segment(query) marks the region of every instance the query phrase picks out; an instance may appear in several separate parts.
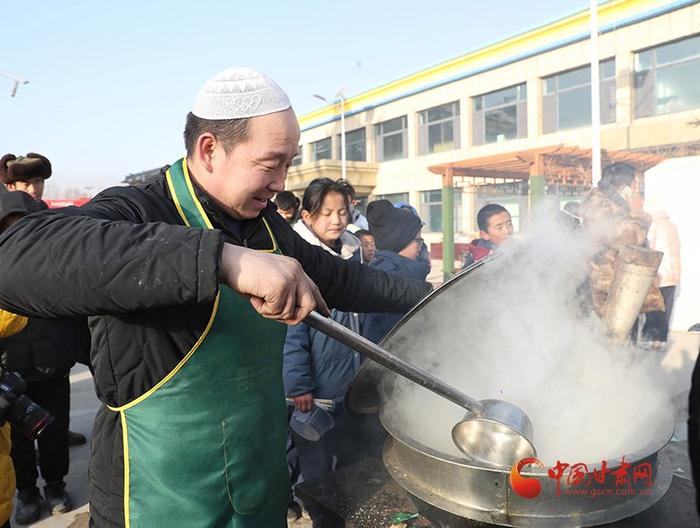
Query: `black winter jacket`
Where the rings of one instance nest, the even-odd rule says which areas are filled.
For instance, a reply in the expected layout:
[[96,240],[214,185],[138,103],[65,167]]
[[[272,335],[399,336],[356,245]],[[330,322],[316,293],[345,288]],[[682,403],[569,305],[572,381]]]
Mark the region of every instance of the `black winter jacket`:
[[59,319],[31,318],[26,327],[19,333],[6,339],[0,339],[0,362],[4,370],[8,371],[17,372],[27,381],[37,381],[58,378],[67,376],[76,359],[76,355],[80,346],[77,326],[78,322],[73,320]]
[[[0,259],[8,264],[0,275],[0,306],[13,312],[34,317],[70,317],[87,315],[92,338],[91,361],[97,394],[101,401],[111,406],[122,406],[149,390],[172,370],[200,336],[207,323],[219,285],[219,263],[223,241],[256,249],[270,249],[273,244],[261,218],[266,217],[283,254],[296,258],[320,290],[329,306],[346,311],[406,311],[431,290],[428,284],[401,278],[332,256],[302,240],[270,204],[255,220],[236,221],[221,213],[202,192],[197,193],[216,230],[207,230],[185,227],[172,201],[163,175],[147,187],[118,187],[105,190],[83,207],[43,211],[23,218],[0,236]],[[103,407],[98,413],[94,424],[92,461],[90,467],[92,524],[102,527],[123,526],[123,463],[121,430],[118,414]],[[30,281],[24,270],[32,270]]]

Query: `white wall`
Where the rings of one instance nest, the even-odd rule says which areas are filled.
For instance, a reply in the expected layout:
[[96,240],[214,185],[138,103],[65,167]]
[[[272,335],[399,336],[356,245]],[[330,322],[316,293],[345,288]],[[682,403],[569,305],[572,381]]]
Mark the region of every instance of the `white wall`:
[[667,211],[670,218],[678,227],[681,246],[681,283],[673,311],[671,325],[672,329],[684,331],[694,324],[700,323],[700,156],[692,157],[668,159],[645,172],[645,211]]

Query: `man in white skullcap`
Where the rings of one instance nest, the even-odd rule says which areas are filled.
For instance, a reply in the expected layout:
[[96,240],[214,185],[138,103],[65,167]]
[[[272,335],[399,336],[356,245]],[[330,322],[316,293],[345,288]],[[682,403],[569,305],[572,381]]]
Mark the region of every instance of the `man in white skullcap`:
[[298,149],[299,127],[287,96],[269,77],[248,67],[223,70],[205,83],[187,117],[184,136],[187,155],[163,170],[160,177],[144,187],[111,187],[80,208],[50,210],[22,219],[0,242],[0,260],[14,263],[0,274],[0,308],[34,317],[87,316],[92,336],[91,362],[97,394],[104,404],[96,416],[92,440],[90,523],[97,527],[176,527],[279,528],[285,526],[288,488],[286,461],[286,407],[282,382],[282,346],[287,324],[297,324],[314,308],[328,314],[327,306],[347,311],[406,311],[430,290],[430,285],[362,267],[359,263],[337,259],[302,240],[279,214],[270,199],[284,187],[287,170]]

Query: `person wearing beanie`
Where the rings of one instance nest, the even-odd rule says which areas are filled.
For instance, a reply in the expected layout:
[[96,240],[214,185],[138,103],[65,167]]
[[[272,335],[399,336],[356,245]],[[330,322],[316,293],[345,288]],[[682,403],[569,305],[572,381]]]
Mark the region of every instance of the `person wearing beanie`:
[[[0,158],[0,179],[10,191],[22,191],[28,194],[38,202],[43,204],[42,200],[45,180],[49,178],[52,173],[52,169],[50,161],[45,157],[36,153],[28,153],[27,155],[18,157],[13,154],[7,154]],[[46,208],[45,203],[42,208]]]
[[299,323],[314,309],[328,316],[330,307],[346,311],[406,311],[431,290],[429,284],[391,275],[333,255],[303,240],[278,213],[271,199],[283,190],[288,169],[297,153],[300,135],[298,121],[285,92],[268,75],[251,68],[234,67],[223,70],[205,82],[184,122],[185,156],[164,168],[160,176],[145,187],[110,187],[84,206],[44,211],[24,219],[5,234],[0,245],[0,261],[13,263],[0,273],[0,308],[36,317],[89,316],[93,346],[90,355],[97,395],[103,403],[95,418],[89,476],[91,481],[90,522],[96,528],[135,526],[153,528],[224,526],[232,528],[284,528],[290,484],[286,461],[287,417],[282,371],[286,326]]
[[[406,209],[394,207],[388,200],[377,200],[368,205],[367,214],[370,230],[374,236],[377,250],[375,257],[369,265],[372,268],[423,281],[425,280],[430,270],[429,264],[419,259],[422,241],[421,232],[423,223],[417,215]],[[407,311],[393,314],[372,312],[364,314],[361,321],[362,335],[376,343],[386,335]]]

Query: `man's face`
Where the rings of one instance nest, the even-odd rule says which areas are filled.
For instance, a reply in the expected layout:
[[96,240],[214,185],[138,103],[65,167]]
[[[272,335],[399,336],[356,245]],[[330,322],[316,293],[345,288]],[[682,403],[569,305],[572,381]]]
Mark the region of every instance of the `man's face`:
[[513,226],[510,213],[506,212],[502,212],[491,216],[488,220],[488,226],[486,231],[481,231],[481,238],[489,241],[496,245],[501,245],[513,235]]
[[363,235],[361,238],[362,249],[362,253],[365,261],[371,261],[374,257],[376,253],[376,247],[375,240],[373,235]]
[[414,239],[411,240],[408,245],[403,248],[398,254],[405,257],[416,261],[420,252],[423,241],[421,234],[421,230],[419,230]]
[[39,177],[22,181],[18,181],[7,184],[7,188],[12,191],[22,191],[28,194],[38,201],[42,199],[44,187],[44,179]]
[[257,217],[274,195],[284,189],[284,184],[291,161],[297,152],[300,133],[296,117],[292,109],[281,112],[251,118],[248,124],[247,139],[233,147],[227,155],[220,143],[216,144],[212,163],[213,169],[211,181],[205,190],[226,208],[230,215],[239,219],[249,219]]

